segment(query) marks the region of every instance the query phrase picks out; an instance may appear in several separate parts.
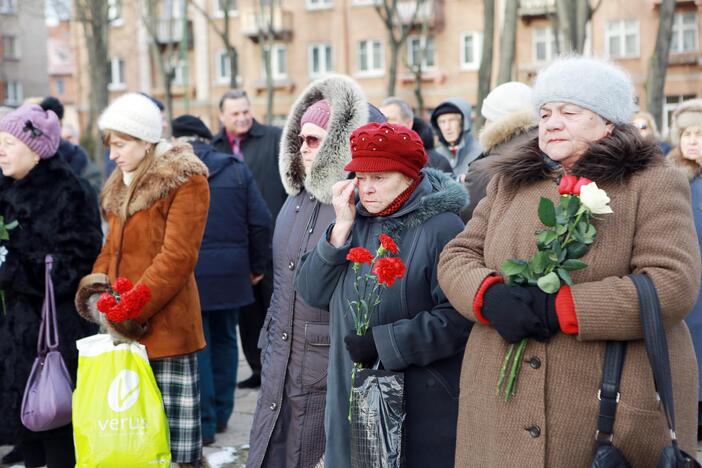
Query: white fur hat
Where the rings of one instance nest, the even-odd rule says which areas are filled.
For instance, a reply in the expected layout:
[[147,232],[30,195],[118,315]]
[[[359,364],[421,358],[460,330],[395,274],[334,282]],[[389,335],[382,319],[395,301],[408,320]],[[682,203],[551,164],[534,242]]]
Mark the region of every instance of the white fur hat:
[[520,82],[513,81],[511,82],[503,83],[492,90],[483,101],[481,109],[481,113],[484,118],[493,122],[513,113],[521,110],[530,108],[532,104],[533,91],[529,86]]
[[617,124],[629,123],[636,110],[634,88],[629,76],[621,67],[603,59],[578,56],[567,56],[556,60],[540,72],[533,87],[535,112],[538,114],[543,105],[550,102],[562,102],[571,103],[590,110],[612,123]]
[[98,126],[101,131],[110,130],[120,132],[150,143],[157,143],[162,135],[162,117],[159,108],[146,96],[136,93],[128,93],[121,96],[111,103],[99,117]]
[[677,106],[673,113],[673,120],[670,134],[673,145],[678,145],[680,137],[683,131],[689,127],[696,126],[702,126],[702,99],[699,98],[686,101]]

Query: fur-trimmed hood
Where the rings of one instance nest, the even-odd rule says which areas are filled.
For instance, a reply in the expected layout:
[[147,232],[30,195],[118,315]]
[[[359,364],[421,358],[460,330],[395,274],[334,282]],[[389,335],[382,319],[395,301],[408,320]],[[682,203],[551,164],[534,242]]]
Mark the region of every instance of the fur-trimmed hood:
[[487,153],[500,144],[512,139],[514,137],[527,132],[536,126],[537,122],[534,113],[530,108],[510,114],[501,119],[495,121],[481,130],[479,137],[479,141],[483,149],[483,153]]
[[689,181],[691,181],[702,173],[702,166],[697,162],[684,158],[679,146],[671,150],[667,157],[667,158],[674,166],[683,170]]
[[[282,133],[279,162],[280,176],[286,192],[293,196],[299,194],[303,188],[323,203],[330,204],[332,197],[331,188],[334,183],[347,177],[343,168],[351,159],[350,136],[353,131],[368,121],[369,110],[364,94],[356,82],[350,78],[338,75],[332,75],[312,82],[301,94],[293,105]],[[325,99],[330,103],[331,111],[327,128],[327,135],[307,176],[302,161],[298,136],[301,130],[300,121],[307,108],[321,99]]]
[[[208,176],[208,169],[194,153],[192,147],[188,144],[180,144],[172,145],[164,140],[156,145],[153,161],[145,174],[137,182],[137,186],[127,208],[127,216],[148,208],[156,201],[165,197],[172,191],[183,184],[191,177],[197,175]],[[101,207],[104,212],[111,212],[121,217],[123,212],[122,207],[129,188],[122,182],[122,171],[117,167],[106,183],[102,193],[100,201]]]
[[[458,214],[468,201],[468,195],[464,187],[453,179],[449,174],[430,168],[422,168],[423,179],[405,205],[384,221],[384,230],[395,235],[406,229],[418,226],[427,220],[439,214],[448,212]],[[357,206],[359,213],[365,216],[374,216],[367,212],[359,202]]]
[[[611,135],[593,144],[572,168],[571,174],[588,178],[598,183],[613,182],[623,182],[636,173],[652,165],[664,163],[664,159],[660,149],[654,142],[644,139],[632,125],[626,124],[616,126]],[[533,182],[562,175],[563,169],[559,164],[549,159],[538,147],[537,137],[516,150],[512,154],[492,161],[491,172],[504,176],[509,183],[520,186]]]

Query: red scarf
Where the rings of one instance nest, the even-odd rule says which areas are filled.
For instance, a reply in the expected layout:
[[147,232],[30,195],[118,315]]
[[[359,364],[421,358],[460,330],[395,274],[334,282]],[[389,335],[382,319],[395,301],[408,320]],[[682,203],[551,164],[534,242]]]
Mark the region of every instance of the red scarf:
[[409,199],[423,178],[420,176],[406,189],[399,195],[383,210],[375,215],[376,216],[383,217],[391,215],[398,211]]

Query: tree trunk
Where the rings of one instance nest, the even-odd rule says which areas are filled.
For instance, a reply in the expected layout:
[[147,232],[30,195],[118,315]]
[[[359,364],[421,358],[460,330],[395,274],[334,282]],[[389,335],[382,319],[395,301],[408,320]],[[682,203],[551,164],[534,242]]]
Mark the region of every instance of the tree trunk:
[[476,131],[474,134],[481,128],[484,122],[480,109],[483,101],[490,91],[491,83],[491,75],[493,58],[494,34],[495,0],[483,0],[484,14],[484,32],[482,48],[481,61],[478,74],[478,94],[476,102],[477,118],[474,127]]
[[646,110],[652,114],[658,127],[661,128],[664,96],[664,87],[668,64],[674,15],[675,4],[675,0],[662,0],[659,12],[659,24],[654,52],[650,59],[646,87],[647,97],[646,106]]
[[517,20],[518,0],[506,0],[505,15],[500,42],[500,60],[497,81],[497,85],[507,82],[512,80],[512,72],[514,60],[516,36]]
[[[398,61],[401,44],[398,44],[391,31],[388,34],[390,49],[390,59],[387,88],[387,96],[395,96],[397,76]],[[370,51],[371,55],[372,51]]]
[[237,80],[239,74],[238,61],[238,53],[236,48],[232,47],[227,47],[227,54],[229,58],[230,66],[230,83],[229,85],[232,90],[240,86]]
[[574,0],[557,0],[556,4],[557,8],[557,14],[559,27],[559,31],[562,36],[563,41],[559,53],[569,52],[574,50],[574,38],[575,34],[574,15]]
[[584,51],[585,42],[587,33],[587,24],[591,17],[591,10],[589,0],[577,0],[576,11],[576,18],[575,22],[576,26],[575,35],[575,49],[578,53],[582,54]]

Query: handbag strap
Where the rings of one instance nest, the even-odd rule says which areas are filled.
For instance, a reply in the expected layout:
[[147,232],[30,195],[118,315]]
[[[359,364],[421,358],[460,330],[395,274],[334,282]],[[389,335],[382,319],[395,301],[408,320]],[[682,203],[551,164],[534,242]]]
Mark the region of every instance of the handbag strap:
[[639,301],[641,320],[645,345],[648,357],[653,373],[655,386],[662,404],[669,428],[672,441],[677,450],[677,440],[675,432],[675,417],[671,374],[667,340],[660,313],[660,302],[652,280],[645,274],[639,275],[628,275],[636,287]]
[[600,402],[596,433],[595,438],[598,444],[612,444],[613,432],[617,406],[620,397],[619,388],[621,376],[626,350],[626,342],[614,341],[608,341],[606,345],[601,386],[597,396]]
[[44,356],[50,351],[56,351],[59,345],[59,341],[54,290],[51,274],[53,266],[53,258],[49,253],[45,258],[45,295],[42,310],[42,319],[39,331],[37,346],[37,352],[39,356]]

